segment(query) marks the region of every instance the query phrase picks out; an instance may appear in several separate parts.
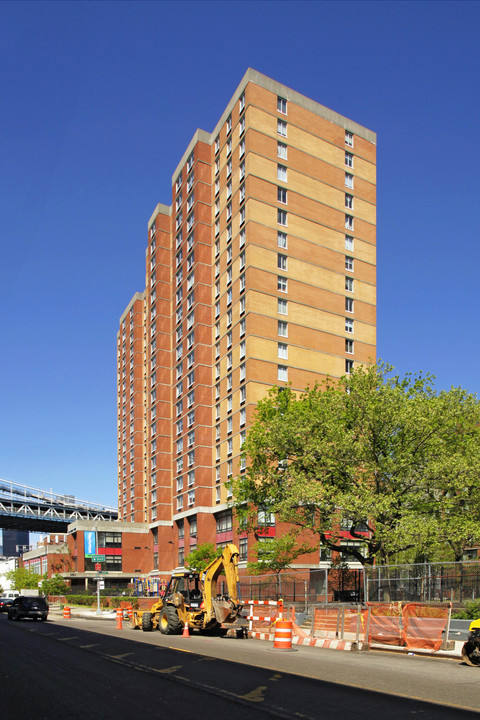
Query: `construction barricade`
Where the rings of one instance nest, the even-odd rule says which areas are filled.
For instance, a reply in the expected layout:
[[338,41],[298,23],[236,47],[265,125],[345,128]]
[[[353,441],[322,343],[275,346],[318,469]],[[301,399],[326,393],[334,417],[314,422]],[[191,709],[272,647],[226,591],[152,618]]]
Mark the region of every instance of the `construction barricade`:
[[404,647],[408,650],[416,649],[420,650],[439,651],[442,647],[444,634],[447,640],[451,611],[451,603],[422,603],[396,602],[394,603],[367,603],[367,609],[364,613],[366,620],[367,642]]
[[247,619],[249,622],[249,635],[254,638],[261,639],[273,640],[275,621],[283,618],[283,600],[273,601],[265,601],[249,600],[249,612]]
[[254,638],[274,641],[276,622],[286,617],[290,619],[292,624],[292,644],[342,650],[368,650],[371,644],[387,645],[404,648],[408,650],[417,649],[434,652],[440,650],[443,645],[443,635],[447,639],[451,608],[449,603],[368,603],[366,608],[361,605],[333,605],[314,608],[310,621],[300,626],[297,622],[294,605],[286,612],[282,601],[250,601],[249,619],[249,636]]

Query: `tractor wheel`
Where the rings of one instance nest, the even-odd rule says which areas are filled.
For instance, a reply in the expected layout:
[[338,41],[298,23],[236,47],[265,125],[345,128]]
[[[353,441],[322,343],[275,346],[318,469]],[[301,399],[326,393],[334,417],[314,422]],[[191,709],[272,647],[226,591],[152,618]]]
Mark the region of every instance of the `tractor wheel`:
[[159,625],[161,633],[167,635],[173,635],[182,633],[183,627],[178,615],[177,610],[172,606],[168,605],[160,612]]
[[153,628],[152,615],[150,612],[144,612],[142,616],[142,630],[146,632],[150,632]]

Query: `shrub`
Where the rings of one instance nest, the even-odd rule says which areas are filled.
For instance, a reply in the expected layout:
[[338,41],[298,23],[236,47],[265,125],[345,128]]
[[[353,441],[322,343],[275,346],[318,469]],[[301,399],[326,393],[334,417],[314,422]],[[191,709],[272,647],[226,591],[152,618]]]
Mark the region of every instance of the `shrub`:
[[480,618],[480,600],[466,602],[464,609],[456,612],[452,613],[452,618],[456,619],[473,620]]

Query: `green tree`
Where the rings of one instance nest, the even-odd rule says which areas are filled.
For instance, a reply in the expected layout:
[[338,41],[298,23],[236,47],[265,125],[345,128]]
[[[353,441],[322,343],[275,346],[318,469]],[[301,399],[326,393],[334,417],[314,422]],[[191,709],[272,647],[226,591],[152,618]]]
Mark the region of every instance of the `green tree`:
[[5,576],[15,590],[19,591],[23,589],[38,589],[38,584],[41,579],[41,575],[30,571],[22,566],[17,569],[5,572]]
[[222,549],[220,548],[215,549],[214,545],[210,543],[205,543],[200,545],[193,551],[188,554],[185,559],[185,566],[190,569],[201,573],[214,559],[222,554]]
[[247,563],[247,569],[253,575],[261,575],[266,573],[270,573],[274,574],[278,597],[280,593],[280,575],[291,566],[292,562],[300,555],[306,552],[310,552],[312,549],[308,543],[299,543],[297,530],[293,528],[290,532],[274,538],[265,538],[258,541],[255,548],[258,560]]
[[61,575],[57,573],[54,577],[48,578],[46,574],[43,576],[42,585],[42,592],[46,595],[64,595],[68,588],[68,587],[64,579]]
[[[420,549],[429,551],[443,543],[455,543],[458,548],[480,539],[480,504],[474,478],[478,476],[480,449],[480,407],[476,397],[461,389],[435,393],[432,376],[394,376],[390,366],[380,363],[364,368],[360,368],[336,382],[329,380],[297,396],[290,388],[273,388],[267,397],[258,404],[255,419],[244,445],[244,453],[248,461],[247,473],[232,483],[236,512],[242,527],[253,532],[258,524],[256,507],[266,507],[281,520],[312,533],[324,548],[341,553],[341,530],[348,529],[356,544],[348,552],[362,563],[387,562],[401,552]],[[466,506],[471,516],[465,519]]]

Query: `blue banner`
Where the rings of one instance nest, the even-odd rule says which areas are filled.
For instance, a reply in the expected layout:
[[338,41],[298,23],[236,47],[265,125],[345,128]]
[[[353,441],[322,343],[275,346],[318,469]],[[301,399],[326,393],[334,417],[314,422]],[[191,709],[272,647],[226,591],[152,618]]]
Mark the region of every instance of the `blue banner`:
[[84,555],[87,556],[91,555],[96,554],[96,531],[84,531]]

